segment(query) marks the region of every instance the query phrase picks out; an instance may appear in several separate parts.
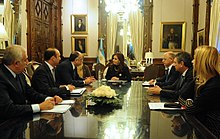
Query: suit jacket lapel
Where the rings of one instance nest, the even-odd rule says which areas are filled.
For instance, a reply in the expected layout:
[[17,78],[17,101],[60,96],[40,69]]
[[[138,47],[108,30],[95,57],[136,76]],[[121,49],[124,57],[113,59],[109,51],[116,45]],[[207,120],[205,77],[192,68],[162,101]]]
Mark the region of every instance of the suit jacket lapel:
[[45,62],[43,65],[44,66],[46,71],[48,71],[46,72],[50,74],[48,74],[51,81],[53,82],[54,86],[56,86],[55,83],[53,76],[49,67]]
[[19,91],[17,90],[19,90],[16,80],[13,76],[7,68],[6,70],[6,68],[2,63],[1,67],[2,71],[0,69],[0,72],[3,72],[0,74],[4,75],[1,77],[6,79],[5,80],[13,87],[14,91],[15,89],[18,93]]
[[21,88],[23,93],[25,93],[25,88],[23,88],[27,85],[26,84],[25,82],[27,81],[25,81],[21,78],[21,74],[24,74],[22,73],[18,75],[17,75],[20,82]]
[[74,73],[70,75],[72,75],[72,79],[75,80],[76,72],[75,74],[76,66],[74,70],[73,71],[73,67],[71,61],[69,61],[70,69],[71,73]]

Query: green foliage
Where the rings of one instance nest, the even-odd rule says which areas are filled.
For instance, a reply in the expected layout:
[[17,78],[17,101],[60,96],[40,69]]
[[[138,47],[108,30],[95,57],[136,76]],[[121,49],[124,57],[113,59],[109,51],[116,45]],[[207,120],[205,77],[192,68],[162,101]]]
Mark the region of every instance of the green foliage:
[[86,99],[88,99],[94,102],[98,105],[106,105],[117,106],[121,105],[121,100],[119,98],[115,97],[111,98],[103,97],[98,97],[90,95],[86,97],[88,98]]

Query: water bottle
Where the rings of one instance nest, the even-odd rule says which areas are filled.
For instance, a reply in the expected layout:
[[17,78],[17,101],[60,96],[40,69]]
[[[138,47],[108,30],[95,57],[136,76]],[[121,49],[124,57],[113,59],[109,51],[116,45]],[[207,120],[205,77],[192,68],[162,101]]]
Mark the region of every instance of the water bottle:
[[98,81],[101,81],[102,76],[101,71],[100,69],[98,72]]

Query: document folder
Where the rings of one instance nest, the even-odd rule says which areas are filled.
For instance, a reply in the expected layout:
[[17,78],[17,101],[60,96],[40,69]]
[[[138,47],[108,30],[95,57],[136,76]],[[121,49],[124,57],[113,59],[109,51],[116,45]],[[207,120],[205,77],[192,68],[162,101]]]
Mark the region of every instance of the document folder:
[[86,88],[78,88],[80,89],[75,89],[69,93],[71,94],[69,95],[74,95],[72,96],[77,95],[75,96],[82,95],[86,90]]
[[43,110],[40,112],[44,112],[55,113],[64,113],[72,107],[69,105],[55,105],[53,109],[49,110]]

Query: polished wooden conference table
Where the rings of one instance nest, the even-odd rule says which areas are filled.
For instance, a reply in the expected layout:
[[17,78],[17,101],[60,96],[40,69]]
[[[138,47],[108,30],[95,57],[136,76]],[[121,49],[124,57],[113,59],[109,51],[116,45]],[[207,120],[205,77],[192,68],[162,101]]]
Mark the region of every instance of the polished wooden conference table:
[[[7,139],[22,138],[31,139],[71,139],[80,138],[91,139],[95,138],[100,139],[173,139],[182,138],[187,139],[202,138],[206,138],[210,139],[215,137],[192,116],[185,115],[183,111],[153,111],[149,109],[148,102],[159,102],[165,100],[157,96],[149,96],[146,89],[142,87],[142,81],[133,81],[129,83],[118,84],[114,84],[106,82],[97,82],[90,86],[87,86],[87,90],[82,97],[70,97],[76,100],[75,104],[64,114],[46,113],[42,113],[29,117],[22,117],[7,121],[0,125],[0,139]],[[95,89],[101,85],[105,85],[109,86],[119,94],[122,101],[121,107],[101,106],[88,106],[93,102],[86,100],[86,95],[90,94]]]

